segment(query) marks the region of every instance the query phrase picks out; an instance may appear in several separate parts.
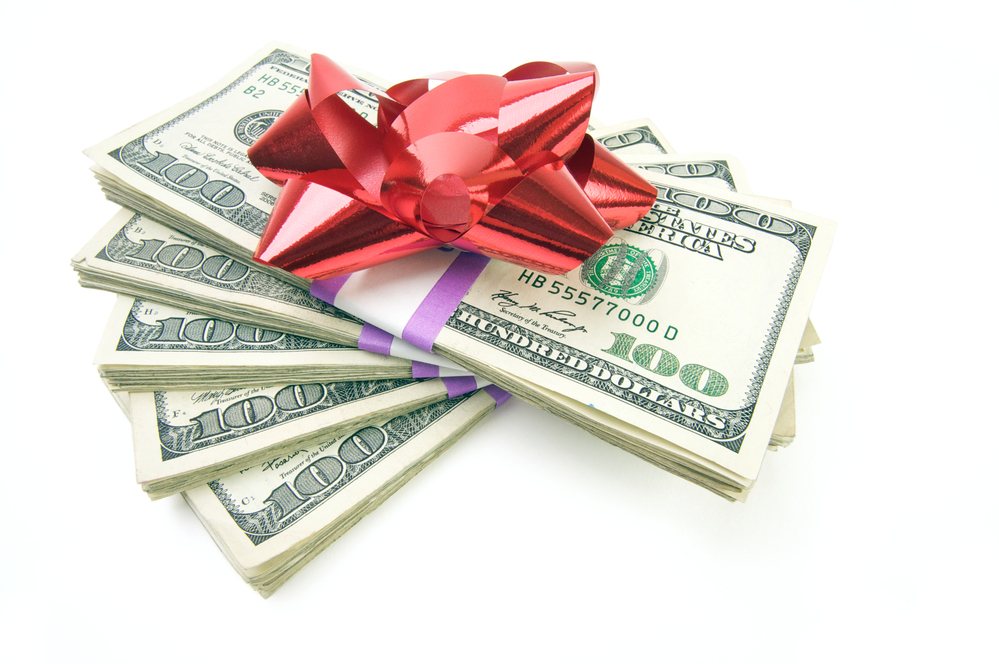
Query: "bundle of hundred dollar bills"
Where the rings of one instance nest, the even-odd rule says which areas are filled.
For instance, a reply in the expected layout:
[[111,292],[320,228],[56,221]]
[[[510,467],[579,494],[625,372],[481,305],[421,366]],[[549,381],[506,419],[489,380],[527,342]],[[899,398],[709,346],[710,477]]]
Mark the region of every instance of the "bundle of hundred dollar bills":
[[[767,450],[787,446],[795,435],[793,365],[812,361],[819,339],[807,317],[836,225],[795,209],[787,202],[752,195],[741,163],[729,155],[676,153],[650,120],[638,120],[604,128],[591,119],[590,135],[640,172],[655,187],[658,200],[644,219],[617,234],[578,269],[554,276],[493,260],[452,300],[434,299],[460,251],[432,251],[332,280],[311,282],[251,259],[280,190],[251,166],[246,151],[309,84],[309,52],[273,43],[257,52],[209,89],[89,149],[94,171],[107,197],[124,207],[71,261],[83,286],[120,293],[97,354],[100,374],[132,424],[137,480],[153,499],[181,492],[240,575],[265,597],[513,393],[680,477],[731,500],[746,500]],[[408,338],[407,327],[428,305],[446,314],[428,342]],[[358,90],[339,93],[358,112],[376,118],[377,98]],[[352,74],[377,90],[389,87],[379,77],[348,67]]]

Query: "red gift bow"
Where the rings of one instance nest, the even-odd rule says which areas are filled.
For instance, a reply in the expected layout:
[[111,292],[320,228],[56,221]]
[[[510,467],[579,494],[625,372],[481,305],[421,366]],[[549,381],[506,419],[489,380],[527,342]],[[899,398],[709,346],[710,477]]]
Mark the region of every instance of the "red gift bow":
[[[362,83],[325,56],[313,54],[308,89],[248,151],[251,162],[264,175],[283,188],[253,258],[310,279],[335,277],[446,244],[549,273],[562,274],[580,265],[617,231],[638,221],[654,204],[656,190],[585,132],[598,77],[594,66],[584,63],[527,63],[502,76],[446,74],[399,83],[382,94]],[[372,125],[337,96],[344,90],[360,90],[379,99],[377,126]]]

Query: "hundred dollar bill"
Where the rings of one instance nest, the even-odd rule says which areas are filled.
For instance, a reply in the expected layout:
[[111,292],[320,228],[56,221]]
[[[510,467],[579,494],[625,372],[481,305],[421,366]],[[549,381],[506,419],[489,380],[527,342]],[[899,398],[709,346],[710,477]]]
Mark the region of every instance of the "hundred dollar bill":
[[309,446],[299,446],[289,452],[185,492],[184,497],[238,573],[263,596],[267,597],[290,577],[443,452],[495,407],[497,400],[483,389],[467,396],[445,401],[395,418],[382,425],[358,429],[349,435]]
[[294,382],[370,380],[413,377],[413,362],[326,341],[312,339],[204,315],[146,300],[119,296],[101,340],[95,360],[101,375],[114,390],[141,391],[254,386]]
[[[645,219],[618,233],[579,268],[561,276],[545,275],[496,261],[489,262],[438,333],[432,348],[498,385],[581,426],[603,438],[728,497],[741,499],[755,480],[774,428],[836,224],[762,199],[648,173],[658,192],[657,202]],[[383,270],[379,267],[352,276],[335,292],[334,303],[365,319],[380,300],[360,295],[380,290],[394,293],[396,310],[403,290],[420,281],[406,265]],[[406,259],[409,266],[442,258],[431,254]],[[406,321],[380,323],[387,331],[405,329]],[[404,284],[385,279],[388,273],[409,274]],[[323,293],[323,282],[316,282],[312,292]]]
[[397,379],[382,381],[330,382],[233,389],[129,393],[137,480],[152,499],[172,494],[274,456],[293,446],[306,445],[446,399],[449,395],[442,379],[418,380]]
[[587,421],[602,435],[624,446],[642,448],[665,461],[678,462],[718,480],[718,487],[736,495],[753,484],[772,434],[835,227],[833,222],[754,198],[649,173],[648,178],[658,190],[656,205],[643,220],[618,234],[578,269],[556,278],[494,262],[489,265],[437,337],[437,350],[489,378],[492,366],[578,402],[571,417]]
[[[95,172],[109,199],[150,216],[244,261],[252,256],[280,189],[260,175],[249,162],[245,152],[292,102],[307,89],[310,64],[310,52],[275,42],[261,49],[208,89],[86,150],[96,165]],[[339,96],[374,124],[377,116],[377,99],[363,90],[341,92]],[[364,71],[341,65],[370,87],[384,91],[388,83]],[[302,280],[275,269],[277,277],[302,284]]]

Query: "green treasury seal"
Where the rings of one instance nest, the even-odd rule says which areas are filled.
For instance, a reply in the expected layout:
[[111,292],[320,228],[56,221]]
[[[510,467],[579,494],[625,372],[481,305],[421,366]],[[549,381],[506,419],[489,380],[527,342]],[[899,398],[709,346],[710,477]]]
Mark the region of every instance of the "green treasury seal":
[[583,281],[601,292],[611,296],[626,299],[643,296],[657,285],[657,265],[644,250],[621,243],[604,245],[582,264],[580,275]]

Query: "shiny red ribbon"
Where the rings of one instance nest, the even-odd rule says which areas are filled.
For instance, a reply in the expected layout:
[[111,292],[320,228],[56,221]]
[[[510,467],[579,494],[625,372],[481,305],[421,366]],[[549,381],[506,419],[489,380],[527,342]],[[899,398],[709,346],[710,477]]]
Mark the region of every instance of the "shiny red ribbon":
[[[308,89],[248,151],[252,163],[264,175],[283,188],[253,258],[310,279],[335,277],[446,244],[541,271],[560,275],[580,265],[618,230],[637,222],[654,204],[656,190],[585,132],[598,79],[594,66],[584,63],[528,63],[502,76],[446,74],[399,83],[382,94],[362,83],[323,55],[313,55]],[[337,95],[346,90],[360,90],[379,99],[377,126],[371,124]]]

